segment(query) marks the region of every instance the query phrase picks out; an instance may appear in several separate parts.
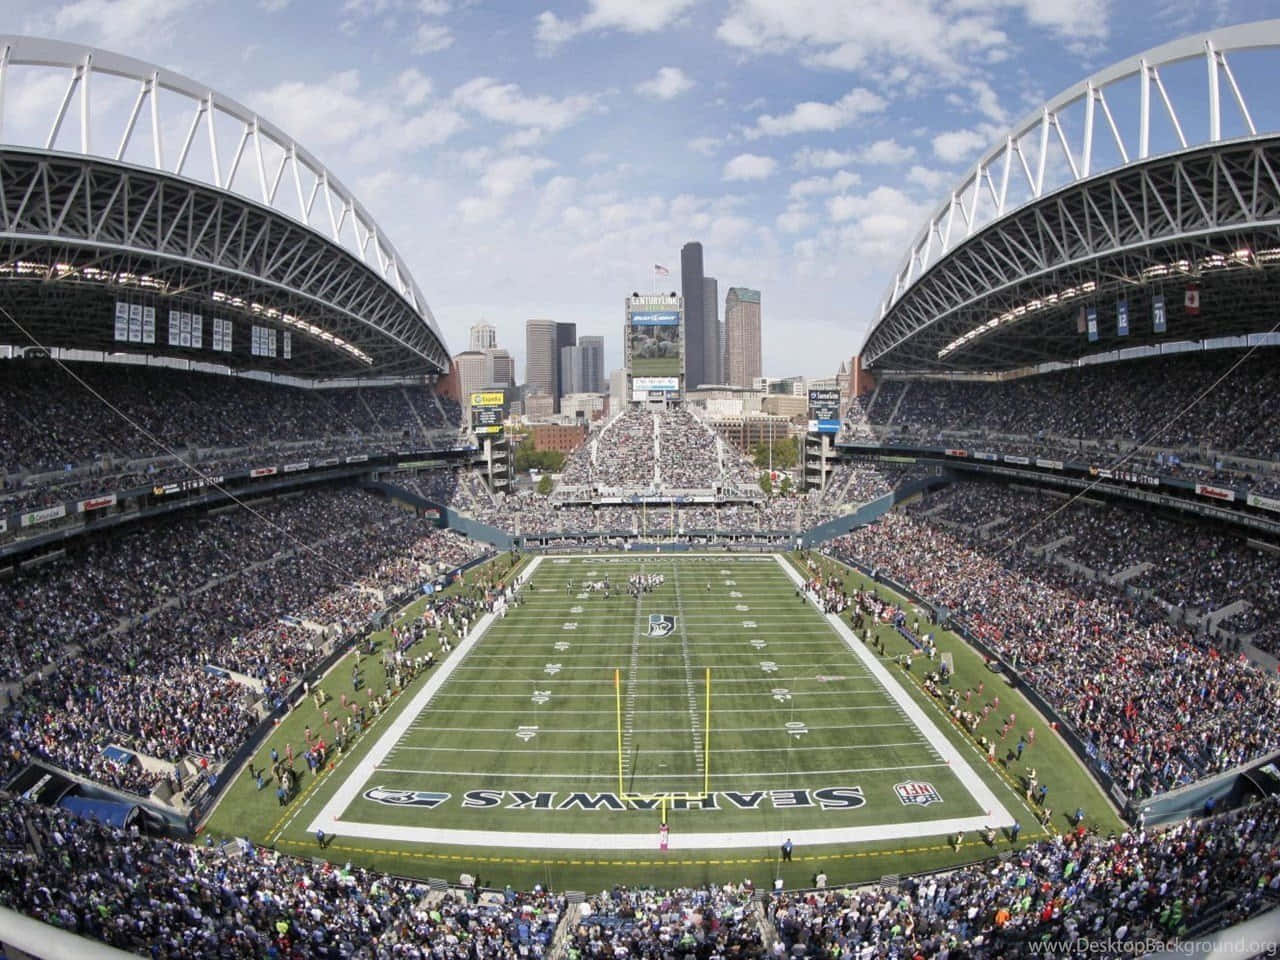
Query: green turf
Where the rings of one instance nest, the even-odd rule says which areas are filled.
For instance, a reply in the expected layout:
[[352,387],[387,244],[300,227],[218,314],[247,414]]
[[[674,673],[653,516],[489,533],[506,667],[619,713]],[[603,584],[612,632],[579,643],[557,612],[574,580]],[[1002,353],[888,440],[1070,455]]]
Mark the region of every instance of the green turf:
[[[700,791],[703,774],[694,720],[704,718],[703,670],[712,666],[711,777],[712,791],[860,786],[868,802],[854,810],[777,809],[766,801],[757,808],[673,811],[672,830],[767,830],[876,823],[978,813],[972,799],[949,771],[869,771],[869,767],[935,762],[913,727],[870,727],[902,720],[859,663],[810,606],[801,603],[773,561],[665,558],[642,565],[667,574],[667,585],[636,603],[630,597],[566,594],[563,583],[608,571],[616,584],[642,564],[594,558],[561,563],[545,559],[523,606],[496,625],[418,719],[371,785],[449,792],[452,800],[431,813],[441,825],[489,829],[639,831],[656,827],[657,813],[645,811],[574,813],[501,809],[465,810],[456,801],[469,790],[522,790],[554,793],[616,791],[618,768],[612,670],[622,671],[625,731],[631,734],[624,757],[624,789]],[[774,847],[662,854],[467,848],[339,838],[326,853],[397,873],[451,877],[465,870],[501,882],[591,886],[615,881],[673,883],[744,878],[767,884],[778,871],[794,886],[822,867],[834,879],[865,879],[965,860],[991,852],[972,835],[957,853],[941,838],[797,849],[795,865],[779,867]],[[213,833],[246,835],[298,853],[318,853],[305,828],[419,684],[420,677],[323,778],[303,782],[303,795],[281,811],[271,788],[259,794],[245,775],[230,787],[209,825]],[[1021,698],[1007,686],[1001,696],[1038,734],[1028,758],[1038,764],[1060,812],[1081,805],[1104,830],[1119,826],[1093,782]],[[988,765],[915,682],[919,675],[899,673],[904,685],[1023,825],[1023,841],[1036,837],[1033,816],[1013,790],[1023,765]],[[997,682],[974,652],[948,634],[939,644],[954,654],[960,687]],[[358,799],[344,815],[348,819],[426,825],[423,815]],[[904,808],[891,791],[899,779],[928,779],[946,801],[926,808]],[[301,743],[301,730],[316,711],[308,701],[285,720],[275,741]],[[649,613],[674,613],[678,629],[666,639],[645,636]],[[348,670],[337,670],[328,681],[333,693],[346,692]],[[906,649],[906,643],[884,628],[890,656]],[[539,727],[527,742],[515,737],[521,725]],[[797,738],[782,725],[798,721],[809,729]],[[791,700],[774,700],[774,687],[787,687]],[[533,703],[534,690],[551,692],[547,702]],[[760,661],[774,661],[779,670],[765,674]],[[821,776],[818,770],[859,771]]]

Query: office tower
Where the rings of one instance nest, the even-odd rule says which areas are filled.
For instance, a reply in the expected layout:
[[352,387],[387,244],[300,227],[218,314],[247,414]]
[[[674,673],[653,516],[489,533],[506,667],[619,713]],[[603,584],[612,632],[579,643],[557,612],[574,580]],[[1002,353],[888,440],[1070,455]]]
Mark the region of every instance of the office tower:
[[604,376],[604,336],[585,335],[579,338],[578,347],[583,355],[581,360],[583,380],[575,392],[586,393],[604,393],[607,388]]
[[492,385],[492,362],[485,353],[478,351],[466,351],[456,355],[453,359],[453,366],[457,376],[459,399],[465,411],[469,406],[471,393],[481,391]]
[[707,382],[706,341],[703,300],[704,296],[703,252],[700,242],[688,242],[681,248],[681,279],[684,308],[684,357],[685,389],[695,389],[699,385]]
[[492,325],[483,322],[470,327],[469,351],[480,352],[497,347],[496,330]]
[[543,394],[553,398],[557,395],[558,385],[559,354],[557,344],[557,322],[546,319],[531,319],[526,322],[526,370],[525,379],[526,389],[529,394]]
[[718,285],[715,277],[703,277],[703,318],[706,334],[705,369],[706,383],[723,384],[725,375],[722,365],[723,348],[721,343],[718,298]]
[[483,351],[490,360],[492,365],[492,385],[506,387],[514,387],[516,383],[515,361],[507,349],[494,347]]
[[762,375],[761,342],[761,296],[759,291],[746,288],[731,287],[726,297],[725,321],[727,342],[726,351],[728,366],[726,382],[736,386],[750,387],[754,380]]

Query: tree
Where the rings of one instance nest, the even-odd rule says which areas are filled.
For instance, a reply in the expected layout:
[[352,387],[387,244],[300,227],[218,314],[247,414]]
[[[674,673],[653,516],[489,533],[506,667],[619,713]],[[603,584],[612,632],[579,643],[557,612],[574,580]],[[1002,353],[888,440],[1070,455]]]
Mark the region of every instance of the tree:
[[760,476],[759,481],[759,485],[766,495],[771,495],[773,491],[773,485],[771,477],[768,472],[763,472]]
[[786,496],[791,493],[793,485],[791,475],[784,475],[780,484],[780,491],[781,495]]
[[566,454],[549,450],[544,451],[536,449],[535,441],[531,438],[516,449],[514,460],[514,465],[517,472],[527,472],[534,469],[553,473],[557,473],[562,469]]
[[763,469],[786,470],[793,468],[798,461],[798,439],[793,436],[773,440],[771,451],[769,442],[758,443],[752,446],[751,453],[755,466]]
[[553,485],[550,475],[544,472],[539,479],[536,487],[537,493],[545,497],[551,493]]

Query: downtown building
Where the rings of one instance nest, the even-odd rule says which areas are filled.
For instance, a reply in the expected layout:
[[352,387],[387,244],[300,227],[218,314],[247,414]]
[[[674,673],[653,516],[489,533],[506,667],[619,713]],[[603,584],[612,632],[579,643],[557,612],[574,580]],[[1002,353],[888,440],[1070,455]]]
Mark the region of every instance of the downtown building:
[[727,384],[743,387],[751,387],[762,375],[761,291],[740,287],[731,287],[726,295],[725,316],[726,340],[725,356],[727,365],[725,380]]

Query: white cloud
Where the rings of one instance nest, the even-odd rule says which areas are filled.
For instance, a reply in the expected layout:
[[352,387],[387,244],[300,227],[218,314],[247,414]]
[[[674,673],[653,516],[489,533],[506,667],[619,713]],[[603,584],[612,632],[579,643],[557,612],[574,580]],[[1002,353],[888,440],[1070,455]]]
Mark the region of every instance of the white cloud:
[[943,162],[954,164],[962,161],[991,142],[989,138],[975,130],[965,129],[941,133],[934,137],[932,143],[935,156]]
[[61,36],[86,29],[90,30],[102,46],[132,51],[155,46],[168,41],[176,27],[179,18],[200,4],[201,0],[75,0],[58,8],[52,15],[52,33]]
[[775,160],[771,157],[752,154],[740,154],[726,163],[723,174],[723,179],[727,181],[744,181],[765,179],[773,174],[777,165]]
[[885,101],[876,94],[864,88],[855,88],[833,103],[808,101],[797,104],[788,114],[777,116],[762,114],[757,119],[756,126],[746,131],[747,138],[754,139],[763,136],[782,136],[800,133],[829,132],[848,126],[860,117],[883,110],[886,105]]
[[815,224],[817,218],[802,206],[794,206],[777,216],[775,222],[778,229],[784,233],[793,234],[805,232]]
[[259,0],[259,7],[268,13],[275,13],[285,10],[290,4],[291,0]]
[[454,103],[472,110],[494,122],[517,126],[539,127],[551,131],[558,131],[572,124],[594,107],[596,100],[594,96],[578,94],[556,99],[544,95],[526,96],[517,84],[503,84],[489,77],[477,77],[458,87],[453,93]]
[[793,199],[799,199],[812,196],[824,195],[843,192],[860,183],[860,178],[857,174],[842,170],[829,177],[817,176],[808,178],[792,183],[789,189],[789,196]]
[[552,162],[542,157],[523,154],[517,154],[500,158],[489,165],[480,178],[483,195],[465,198],[459,202],[459,211],[465,221],[474,223],[493,219],[503,211],[507,201],[517,193],[530,187],[538,173],[553,166]]
[[686,92],[694,86],[693,81],[678,67],[665,66],[660,68],[655,76],[638,84],[635,88],[636,92],[643,95],[663,100],[670,100]]
[[829,198],[827,208],[829,219],[840,226],[840,244],[861,255],[891,258],[901,255],[926,218],[929,208],[896,188],[885,186],[879,186],[865,194],[845,194]]
[[454,38],[450,29],[445,25],[428,22],[424,22],[417,27],[411,46],[414,52],[420,54],[436,52],[446,49],[454,43]]
[[336,74],[321,84],[290,81],[248,96],[248,102],[299,142],[314,148],[344,146],[358,162],[381,158],[390,150],[412,152],[447,141],[467,125],[461,115],[447,105],[428,102],[431,81],[415,71],[405,71],[395,80],[395,92],[363,88],[358,71],[351,70]]
[[876,141],[859,151],[858,156],[859,162],[866,164],[891,166],[900,165],[914,158],[916,150],[912,146],[899,144],[893,139],[886,139]]
[[719,148],[721,141],[715,137],[705,136],[692,139],[689,141],[688,145],[691,150],[704,156],[712,156]]
[[952,174],[918,165],[913,165],[908,172],[906,178],[908,182],[921,186],[932,194],[942,190],[954,179]]
[[574,36],[588,32],[614,29],[636,34],[655,32],[664,28],[695,4],[695,0],[590,0],[590,10],[577,21],[561,19],[553,11],[543,11],[536,19],[535,41],[539,54],[549,55]]
[[833,169],[846,166],[852,163],[856,158],[854,153],[832,149],[817,149],[807,146],[793,154],[793,168],[802,171],[812,169]]
[[921,84],[950,82],[962,76],[966,68],[1008,57],[1014,46],[1009,33],[1026,29],[1062,41],[1077,55],[1097,50],[1108,36],[1110,0],[967,0],[898,0],[889,8],[878,0],[731,0],[716,33],[723,43],[749,53],[781,53],[795,55],[811,67],[854,72],[872,67],[895,72],[891,79],[917,89]]

